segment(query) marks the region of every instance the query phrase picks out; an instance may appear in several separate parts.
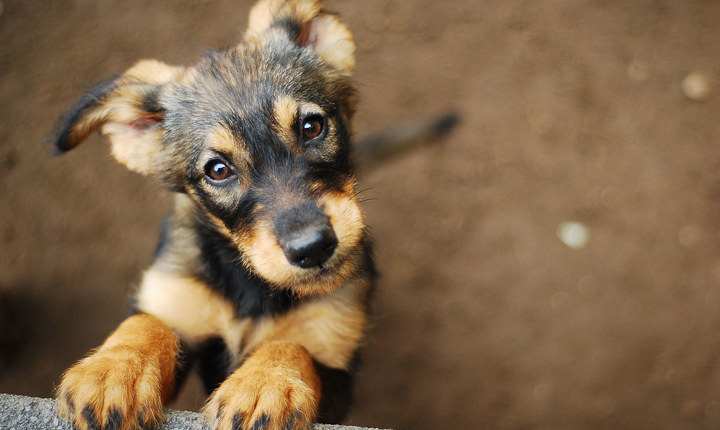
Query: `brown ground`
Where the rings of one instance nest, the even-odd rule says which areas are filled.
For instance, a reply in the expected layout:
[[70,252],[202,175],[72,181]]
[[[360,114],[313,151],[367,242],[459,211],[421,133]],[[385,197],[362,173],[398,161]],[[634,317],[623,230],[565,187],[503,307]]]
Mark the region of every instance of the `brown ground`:
[[[374,200],[366,204],[383,278],[376,298],[377,317],[359,380],[352,424],[413,429],[486,428],[720,428],[720,100],[720,3],[710,0],[560,1],[486,0],[328,1],[328,8],[341,12],[356,34],[362,101],[355,123],[358,136],[404,119],[458,110],[464,122],[441,146],[424,149],[366,174],[362,182]],[[155,186],[110,161],[107,146],[97,137],[66,157],[51,158],[42,143],[58,114],[95,81],[125,70],[138,58],[153,57],[180,65],[194,62],[203,48],[231,44],[245,26],[248,1],[41,1],[5,0],[0,20],[0,276],[7,320],[2,332],[19,337],[0,370],[0,392],[48,396],[65,368],[102,340],[125,314],[125,298],[150,260],[159,223],[170,203]],[[683,95],[679,82],[693,70],[705,73],[715,85],[707,101],[695,103]],[[569,249],[555,235],[559,223],[571,220],[583,222],[591,232],[588,245],[580,250]],[[200,396],[192,388],[177,407],[192,407]]]

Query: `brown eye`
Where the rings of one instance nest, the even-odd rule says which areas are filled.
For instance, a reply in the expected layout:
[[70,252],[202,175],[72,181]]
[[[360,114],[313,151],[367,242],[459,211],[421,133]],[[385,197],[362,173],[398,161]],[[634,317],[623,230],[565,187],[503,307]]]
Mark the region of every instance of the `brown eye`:
[[229,178],[233,173],[231,168],[225,163],[221,161],[217,160],[213,160],[208,163],[205,168],[205,172],[206,176],[215,181],[222,181]]
[[302,136],[304,141],[312,140],[322,135],[324,128],[325,122],[323,117],[319,115],[311,115],[303,120],[301,127]]

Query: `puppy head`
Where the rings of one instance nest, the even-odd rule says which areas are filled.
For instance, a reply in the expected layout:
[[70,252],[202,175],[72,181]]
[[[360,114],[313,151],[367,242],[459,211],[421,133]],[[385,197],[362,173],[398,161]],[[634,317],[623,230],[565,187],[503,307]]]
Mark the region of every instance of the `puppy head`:
[[227,50],[208,52],[193,68],[173,67],[151,60],[141,61],[119,77],[104,82],[80,99],[59,121],[53,141],[61,153],[74,148],[97,128],[111,139],[113,157],[133,171],[160,179],[169,189],[187,194],[195,203],[198,211],[237,246],[241,257],[251,271],[277,287],[290,289],[299,295],[329,293],[353,273],[362,248],[364,223],[357,201],[349,144],[349,122],[355,107],[355,88],[349,76],[354,66],[354,45],[349,30],[333,15],[322,12],[318,0],[263,0],[251,10],[249,27],[242,43]]

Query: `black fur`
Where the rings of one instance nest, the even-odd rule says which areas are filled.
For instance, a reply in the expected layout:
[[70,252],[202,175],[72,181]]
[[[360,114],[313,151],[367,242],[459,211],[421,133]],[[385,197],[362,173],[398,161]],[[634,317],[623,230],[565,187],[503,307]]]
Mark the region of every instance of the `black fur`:
[[211,338],[199,347],[196,353],[199,374],[203,382],[205,390],[209,394],[213,392],[230,374],[234,370],[232,355],[224,341],[220,338]]
[[[201,61],[196,70],[203,77],[188,85],[172,86],[164,95],[164,103],[170,108],[164,120],[168,143],[182,142],[184,160],[194,159],[202,147],[208,130],[216,124],[223,124],[244,141],[253,161],[252,170],[265,175],[267,166],[282,166],[289,154],[284,144],[279,141],[272,128],[273,120],[273,102],[280,96],[287,96],[316,103],[335,121],[341,143],[338,154],[330,161],[337,170],[347,173],[349,161],[349,133],[339,113],[348,114],[351,108],[341,103],[344,99],[354,97],[354,88],[350,80],[328,81],[327,70],[313,56],[301,49],[289,45],[283,49],[275,49],[253,55],[242,55],[235,51],[211,51]],[[259,77],[256,72],[258,67],[270,70]],[[329,88],[335,90],[328,95]]]
[[[355,87],[349,75],[351,64],[336,60],[319,41],[348,37],[346,32],[321,24],[314,28],[313,17],[306,18],[280,11],[266,36],[228,50],[208,52],[188,73],[155,74],[158,63],[138,63],[134,72],[102,82],[85,95],[61,118],[52,137],[59,152],[69,151],[95,129],[107,123],[115,157],[132,170],[160,180],[172,191],[186,194],[177,196],[176,212],[165,221],[155,253],[155,263],[143,280],[133,312],[145,311],[167,323],[180,345],[176,361],[161,363],[164,371],[175,365],[174,381],[161,381],[179,389],[191,369],[197,369],[209,394],[220,387],[217,406],[210,402],[209,414],[231,417],[233,426],[259,430],[267,427],[279,412],[290,428],[297,417],[304,418],[298,410],[270,411],[253,422],[244,422],[239,411],[226,410],[222,384],[248,354],[263,357],[261,342],[283,339],[283,320],[273,333],[272,317],[284,315],[310,300],[323,306],[321,294],[339,293],[329,300],[344,299],[350,311],[338,325],[360,337],[366,320],[355,313],[365,311],[374,273],[370,242],[363,227],[359,209],[342,205],[355,205],[353,165],[351,161],[349,122],[356,104]],[[354,363],[345,371],[314,362],[322,387],[319,420],[338,423],[346,417],[352,397]],[[209,311],[219,315],[207,328],[182,321],[187,308],[172,301],[155,306],[156,294],[171,293],[175,282],[182,288],[207,288],[224,299],[218,304],[214,293]],[[314,343],[306,339],[316,328],[311,322],[307,333],[287,332],[295,348],[306,345],[306,354],[317,354]],[[112,416],[99,424],[93,407],[78,405],[90,426],[116,426],[123,417]],[[328,350],[340,367],[359,345],[354,344]],[[316,133],[302,133],[303,121],[311,117],[324,127]],[[299,310],[297,318],[324,317],[309,307],[307,314]],[[226,312],[228,304],[233,306],[236,322]],[[349,276],[363,279],[339,286]],[[275,343],[266,352],[272,353],[283,344]],[[206,313],[200,312],[196,324],[203,323]],[[141,82],[148,73],[154,74],[150,82]],[[301,365],[297,358],[288,358],[291,365]],[[150,274],[162,276],[158,285]],[[266,339],[245,338],[246,333]],[[142,352],[152,354],[152,344]],[[330,301],[331,313],[339,311]],[[264,366],[253,361],[246,366]]]
[[285,236],[298,226],[302,226],[315,223],[329,226],[329,218],[319,210],[317,206],[314,202],[307,200],[280,213],[275,219],[274,225],[276,233],[280,237]]
[[224,341],[218,337],[212,337],[198,345],[192,346],[180,340],[180,347],[179,354],[175,371],[175,394],[176,396],[192,370],[196,368],[200,377],[207,394],[211,394],[230,374],[234,370],[235,364],[233,356]]
[[144,111],[154,115],[163,114],[165,111],[164,107],[160,104],[159,97],[159,93],[160,87],[158,86],[153,89],[152,91],[148,91],[143,97],[142,102],[142,108]]
[[77,142],[71,142],[71,131],[73,127],[87,112],[91,108],[95,107],[102,98],[116,88],[117,75],[116,76],[100,81],[89,91],[81,96],[74,105],[70,108],[58,119],[53,133],[49,139],[55,146],[55,153],[58,155],[66,152],[74,148]]
[[100,425],[95,412],[89,404],[83,408],[82,414],[84,418],[89,429],[94,430],[100,430]]
[[320,402],[319,409],[318,422],[325,423],[336,423],[343,422],[349,411],[353,399],[354,373],[352,369],[356,366],[351,365],[351,370],[345,370],[328,367],[317,361],[313,360],[316,372],[320,378],[322,387],[322,396]]
[[190,348],[186,343],[179,339],[179,347],[175,370],[175,389],[174,396],[177,396],[194,365],[196,356],[196,351]]
[[284,313],[301,302],[290,290],[275,288],[248,271],[242,262],[240,252],[227,238],[206,225],[199,225],[198,230],[204,270],[201,276],[205,277],[204,281],[210,286],[214,288],[235,305],[238,318],[249,317],[255,318],[267,315],[275,315]]
[[160,233],[156,247],[153,255],[155,259],[163,253],[169,243],[170,237],[170,230],[172,229],[171,222],[171,215],[168,215],[161,224]]

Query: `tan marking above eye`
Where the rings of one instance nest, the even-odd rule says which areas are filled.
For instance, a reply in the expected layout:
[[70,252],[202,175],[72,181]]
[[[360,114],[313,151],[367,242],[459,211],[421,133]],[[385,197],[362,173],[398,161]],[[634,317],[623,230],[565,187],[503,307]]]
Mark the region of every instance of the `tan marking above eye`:
[[198,168],[206,177],[216,181],[223,181],[233,176],[237,175],[242,183],[243,179],[246,175],[249,164],[250,156],[244,141],[239,137],[234,134],[225,126],[219,124],[211,129],[206,139],[206,145],[210,150],[203,153],[200,157],[198,163]]
[[309,102],[298,101],[289,96],[282,96],[276,100],[274,106],[275,132],[286,143],[297,151],[303,151],[297,145],[316,138],[328,133],[329,124],[325,117],[324,111],[319,105]]
[[296,137],[294,130],[299,106],[297,101],[288,96],[282,96],[276,100],[274,107],[274,114],[276,125],[275,131],[285,142],[289,144],[295,141]]
[[224,154],[229,157],[234,161],[241,160],[247,161],[249,159],[249,155],[243,141],[236,137],[227,127],[220,125],[216,125],[210,132],[207,137],[207,145],[216,152],[219,153]]

